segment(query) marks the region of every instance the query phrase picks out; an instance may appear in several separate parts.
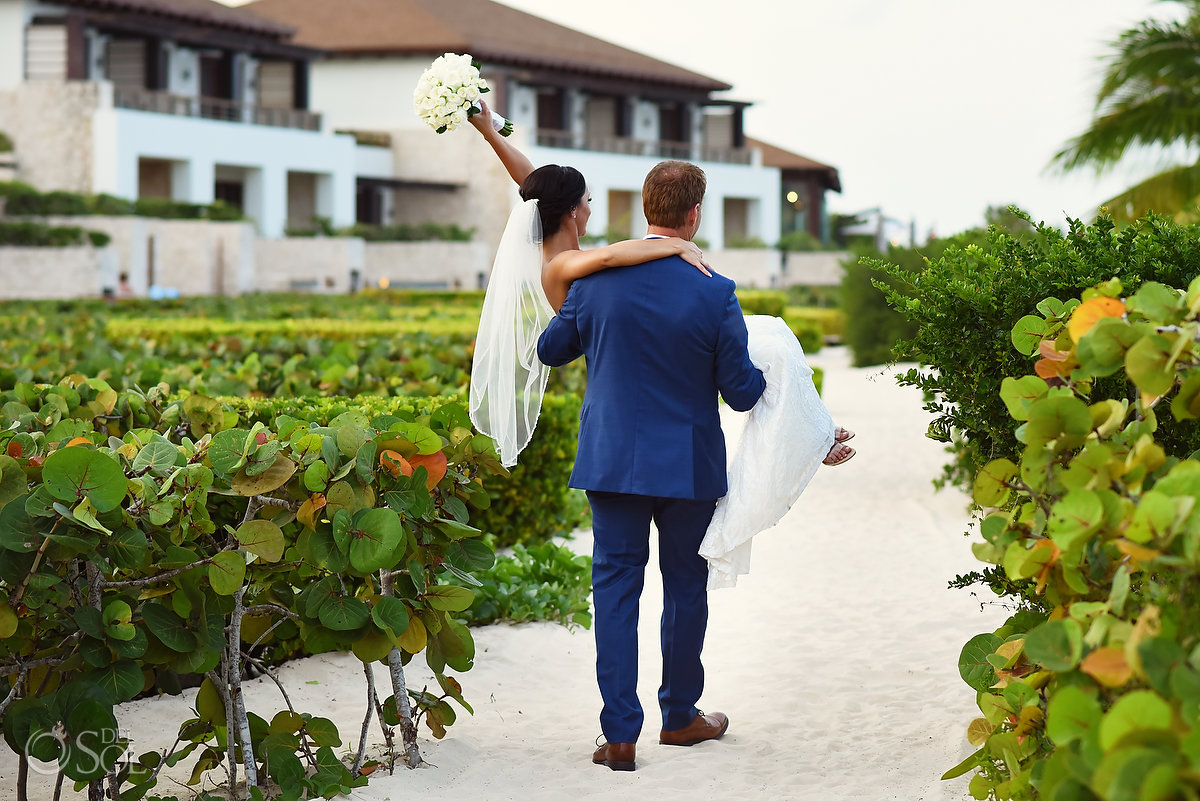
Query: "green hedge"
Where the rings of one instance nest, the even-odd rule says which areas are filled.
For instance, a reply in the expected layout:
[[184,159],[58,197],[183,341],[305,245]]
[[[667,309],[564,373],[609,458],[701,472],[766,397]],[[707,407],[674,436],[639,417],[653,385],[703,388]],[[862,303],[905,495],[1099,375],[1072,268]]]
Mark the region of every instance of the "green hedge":
[[10,216],[79,216],[92,215],[115,216],[138,216],[173,219],[204,219],[227,221],[243,219],[241,213],[234,207],[219,200],[211,204],[194,204],[163,198],[149,198],[130,200],[105,194],[89,195],[63,191],[40,192],[30,185],[19,181],[0,182],[0,197],[6,198],[5,213]]
[[89,244],[95,247],[104,247],[111,241],[111,237],[103,232],[85,230],[77,226],[51,226],[35,222],[12,222],[0,221],[0,246],[33,247],[75,247]]
[[[979,241],[951,241],[943,253],[918,271],[901,264],[878,262],[874,266],[889,285],[886,298],[913,333],[896,347],[900,357],[923,365],[905,374],[900,383],[919,387],[929,399],[924,406],[934,415],[930,436],[955,443],[956,461],[946,469],[945,479],[967,488],[979,467],[993,458],[1016,459],[1020,450],[999,391],[1005,377],[1024,375],[1026,360],[1012,348],[1011,331],[1021,317],[1037,313],[1037,304],[1047,297],[1068,300],[1087,288],[1117,277],[1130,292],[1150,280],[1183,289],[1200,270],[1200,228],[1152,216],[1120,229],[1103,216],[1090,226],[1073,219],[1067,232],[1039,224],[1034,235],[1014,236],[994,227]],[[1162,418],[1157,438],[1176,452],[1189,452],[1200,444],[1192,427],[1180,428],[1172,419]],[[1092,395],[1094,400],[1125,397],[1126,383],[1101,378]],[[858,323],[853,309],[847,308],[848,325]]]
[[779,317],[783,317],[787,303],[787,296],[785,292],[771,290],[738,289],[736,294],[744,314],[760,314]]

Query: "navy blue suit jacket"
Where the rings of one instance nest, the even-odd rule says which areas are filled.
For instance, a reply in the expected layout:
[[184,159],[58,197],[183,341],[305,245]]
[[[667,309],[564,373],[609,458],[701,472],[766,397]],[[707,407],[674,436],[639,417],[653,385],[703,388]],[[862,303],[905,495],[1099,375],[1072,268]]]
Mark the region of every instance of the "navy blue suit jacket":
[[747,330],[732,280],[716,275],[706,276],[677,256],[635,266],[603,270],[574,282],[561,309],[538,340],[538,355],[545,365],[561,366],[583,355],[587,357],[587,389],[581,413],[578,448],[570,485],[576,488],[659,497],[705,500],[718,498],[727,493],[726,450],[718,414],[718,392],[732,408],[745,412],[757,402],[766,385],[761,372],[751,364],[746,348]]

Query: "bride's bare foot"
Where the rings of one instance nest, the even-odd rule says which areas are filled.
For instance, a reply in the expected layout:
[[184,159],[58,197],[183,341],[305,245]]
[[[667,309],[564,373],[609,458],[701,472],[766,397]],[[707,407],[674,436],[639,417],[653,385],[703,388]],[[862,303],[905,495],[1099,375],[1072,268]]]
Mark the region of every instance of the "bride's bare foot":
[[835,442],[829,451],[822,463],[828,466],[836,466],[844,463],[852,458],[856,452],[854,449],[839,442]]
[[852,439],[855,435],[854,431],[839,426],[835,428],[834,440],[838,443],[842,443]]

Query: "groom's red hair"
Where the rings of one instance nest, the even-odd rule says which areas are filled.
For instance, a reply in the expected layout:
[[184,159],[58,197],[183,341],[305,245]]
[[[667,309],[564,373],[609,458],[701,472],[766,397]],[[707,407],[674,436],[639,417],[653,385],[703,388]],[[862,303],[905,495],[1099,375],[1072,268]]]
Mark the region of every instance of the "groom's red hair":
[[688,211],[702,202],[706,189],[706,176],[703,170],[692,163],[681,161],[664,161],[653,167],[645,179],[642,192],[644,213],[648,222],[652,226],[667,228],[681,228],[686,224]]

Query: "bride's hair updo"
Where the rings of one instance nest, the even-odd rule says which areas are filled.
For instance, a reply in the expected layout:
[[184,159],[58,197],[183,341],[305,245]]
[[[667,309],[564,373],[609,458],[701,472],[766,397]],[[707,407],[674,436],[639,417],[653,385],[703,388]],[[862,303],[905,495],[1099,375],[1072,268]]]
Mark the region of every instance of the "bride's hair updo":
[[543,238],[551,236],[560,229],[563,216],[579,205],[587,191],[587,184],[582,174],[574,168],[568,166],[546,165],[536,169],[528,175],[520,188],[520,196],[524,201],[537,199]]

